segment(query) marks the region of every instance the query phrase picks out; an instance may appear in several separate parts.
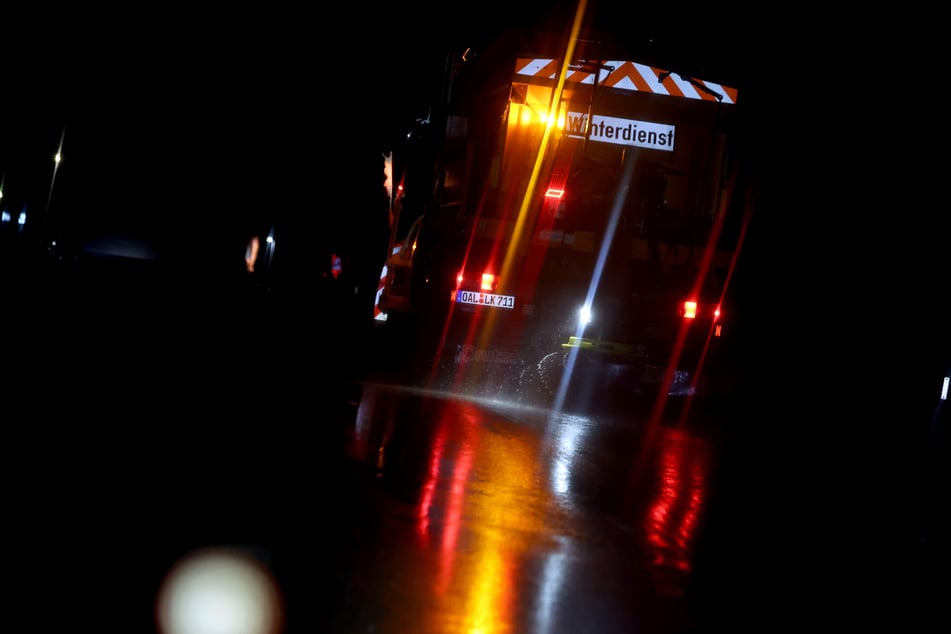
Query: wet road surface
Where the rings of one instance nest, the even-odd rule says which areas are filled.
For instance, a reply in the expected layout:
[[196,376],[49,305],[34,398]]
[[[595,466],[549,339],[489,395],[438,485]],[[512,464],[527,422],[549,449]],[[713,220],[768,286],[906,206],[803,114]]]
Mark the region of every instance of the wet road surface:
[[[761,424],[764,410],[740,400],[713,411],[697,409],[685,421],[666,415],[652,420],[649,407],[594,416],[533,410],[501,400],[485,400],[410,389],[405,372],[377,333],[310,302],[264,303],[205,295],[112,298],[108,290],[89,289],[53,297],[19,296],[25,328],[7,345],[13,365],[5,383],[19,407],[8,414],[6,475],[14,605],[39,630],[79,624],[101,630],[172,632],[155,618],[174,565],[210,549],[249,557],[270,581],[282,632],[634,632],[783,631],[808,624],[848,629],[871,619],[904,624],[900,631],[939,631],[944,612],[935,562],[919,565],[920,552],[883,543],[860,549],[861,530],[840,520],[851,496],[827,493],[839,483],[830,476],[821,495],[811,479],[789,473],[781,434]],[[813,456],[799,454],[799,468]]]
[[369,554],[383,573],[350,597],[353,613],[347,616],[346,631],[439,632],[565,632],[692,631],[692,607],[687,598],[697,542],[714,480],[713,446],[700,434],[669,428],[658,429],[657,451],[643,452],[644,429],[632,421],[599,421],[568,414],[555,417],[489,403],[410,394],[386,386],[364,385],[348,452],[357,462],[373,469],[387,498],[387,513],[381,520],[385,540]]

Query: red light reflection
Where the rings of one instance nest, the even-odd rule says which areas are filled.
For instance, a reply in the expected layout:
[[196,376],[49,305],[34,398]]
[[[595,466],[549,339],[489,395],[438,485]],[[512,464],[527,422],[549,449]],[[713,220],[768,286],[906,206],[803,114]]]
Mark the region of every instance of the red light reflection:
[[700,439],[693,437],[680,429],[665,430],[660,439],[660,457],[658,465],[658,491],[646,514],[645,529],[648,543],[652,550],[652,563],[656,566],[686,572],[691,568],[692,544],[700,514],[706,497],[709,460],[707,445]]

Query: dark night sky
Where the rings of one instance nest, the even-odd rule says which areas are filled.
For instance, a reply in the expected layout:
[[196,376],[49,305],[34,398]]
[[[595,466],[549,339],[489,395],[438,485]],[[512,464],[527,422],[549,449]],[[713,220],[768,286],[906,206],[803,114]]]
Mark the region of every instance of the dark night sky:
[[[11,208],[27,200],[32,215],[45,207],[53,170],[52,157],[65,129],[63,156],[50,205],[51,219],[75,231],[138,231],[161,236],[174,246],[202,244],[204,249],[242,244],[249,227],[274,216],[297,219],[303,236],[348,231],[356,218],[351,192],[362,191],[378,164],[377,158],[438,95],[447,52],[471,46],[478,50],[508,27],[530,27],[549,32],[567,33],[576,6],[567,0],[549,0],[544,4],[492,1],[471,5],[340,5],[315,10],[274,7],[230,8],[225,11],[169,3],[123,10],[66,9],[5,19],[0,29],[4,41],[0,169],[5,178],[4,193]],[[726,4],[698,13],[675,6],[619,5],[602,0],[590,3],[584,35],[613,42],[636,59],[661,66],[682,66],[692,74],[740,87],[740,102],[761,126],[796,129],[811,104],[777,62],[786,51],[775,31],[756,27]],[[773,138],[755,128],[750,135],[769,168],[795,146],[787,133]],[[805,109],[792,118],[766,103],[764,86],[789,102],[802,101]],[[811,34],[810,45],[818,48],[817,34]]]
[[[50,222],[73,236],[124,233],[143,235],[183,261],[197,256],[213,261],[242,252],[250,231],[264,232],[273,221],[304,246],[317,238],[345,250],[362,240],[364,192],[376,186],[384,150],[392,149],[398,136],[439,97],[447,52],[485,48],[510,27],[568,34],[576,5],[568,0],[546,0],[545,4],[490,1],[478,3],[323,6],[319,8],[231,7],[226,11],[167,3],[124,10],[66,9],[4,21],[0,29],[4,42],[0,163],[6,203],[13,211],[26,201],[33,221],[44,210],[52,181],[53,155],[64,133],[63,162],[57,172],[49,212]],[[659,66],[680,66],[692,74],[739,87],[741,104],[755,115],[762,84],[773,77],[756,65],[770,57],[760,34],[722,4],[700,16],[675,6],[622,6],[603,0],[590,3],[582,37],[608,42],[634,59]]]
[[222,219],[235,231],[270,209],[296,207],[314,214],[333,214],[346,205],[346,190],[361,183],[352,165],[390,146],[392,135],[431,98],[427,92],[438,89],[438,71],[448,33],[423,45],[422,12],[373,16],[370,7],[322,10],[236,9],[225,13],[162,4],[128,13],[28,16],[23,21],[4,21],[3,121],[0,125],[0,170],[5,176],[4,192],[9,206],[28,203],[31,215],[45,207],[53,170],[52,157],[64,131],[63,161],[57,173],[50,211],[52,218],[84,230],[140,228],[149,233],[177,233],[186,218],[192,231],[212,232]]
[[[447,50],[484,46],[506,27],[531,27],[550,32],[567,32],[576,4],[568,0],[547,0],[544,4],[489,1],[477,5],[424,3],[323,5],[319,10],[274,6],[214,9],[181,3],[146,4],[118,11],[112,8],[13,8],[0,25],[3,47],[0,122],[0,172],[8,205],[29,201],[32,214],[45,206],[52,174],[52,157],[65,128],[64,162],[57,174],[50,214],[83,228],[136,226],[167,233],[181,233],[183,223],[211,234],[221,219],[238,234],[250,219],[278,211],[309,219],[312,231],[347,207],[347,191],[366,182],[353,165],[375,159],[438,94]],[[849,64],[836,64],[832,51],[843,42],[841,32],[803,15],[808,30],[779,31],[774,22],[721,3],[701,10],[674,5],[628,4],[592,0],[583,35],[616,42],[638,60],[662,66],[680,65],[696,75],[740,87],[740,101],[753,123],[749,137],[790,211],[808,207],[811,201],[855,195],[862,188],[843,184],[842,154],[849,151],[848,165],[873,154],[842,138],[860,124],[848,107],[850,90],[879,84],[858,80],[858,70],[876,67],[891,54],[877,43],[848,47]],[[807,192],[807,184],[842,183],[831,191]],[[815,212],[826,224],[846,214]],[[779,222],[769,229],[778,235],[790,228]],[[865,95],[860,102],[866,107],[882,100]],[[880,164],[887,170],[896,165],[886,155]],[[922,188],[919,209],[930,205]]]
[[[431,8],[424,3],[374,8],[367,5],[310,10],[272,9],[230,9],[226,12],[163,4],[118,14],[111,11],[34,15],[4,23],[3,120],[0,130],[0,168],[6,176],[5,194],[14,200],[29,182],[31,209],[37,196],[45,202],[55,149],[65,128],[64,156],[54,196],[61,206],[69,202],[128,218],[130,206],[165,215],[175,208],[223,206],[258,207],[276,204],[282,196],[336,200],[335,191],[351,170],[342,167],[355,157],[392,147],[394,137],[438,97],[444,61],[448,50],[482,46],[503,29],[530,25],[557,32],[566,32],[575,4],[561,0],[550,0],[549,7],[495,2],[481,3],[478,10],[465,6]],[[740,43],[722,44],[740,29],[688,35],[672,24],[662,24],[661,12],[640,20],[590,6],[601,22],[626,24],[619,39],[643,50],[653,36],[650,51],[669,57],[685,57],[706,42],[720,41],[701,56],[703,69],[738,77],[743,70],[734,57]]]

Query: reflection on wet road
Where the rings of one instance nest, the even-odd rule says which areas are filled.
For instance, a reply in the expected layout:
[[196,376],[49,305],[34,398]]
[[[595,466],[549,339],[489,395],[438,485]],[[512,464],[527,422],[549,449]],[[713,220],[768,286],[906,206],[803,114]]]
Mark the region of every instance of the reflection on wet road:
[[382,490],[381,538],[369,554],[374,574],[351,599],[344,630],[387,632],[689,632],[691,612],[686,598],[696,532],[702,528],[714,454],[708,440],[694,430],[663,424],[651,434],[653,447],[643,448],[648,430],[641,420],[595,419],[569,413],[561,415],[366,383],[354,413],[347,452],[351,459],[372,468]]

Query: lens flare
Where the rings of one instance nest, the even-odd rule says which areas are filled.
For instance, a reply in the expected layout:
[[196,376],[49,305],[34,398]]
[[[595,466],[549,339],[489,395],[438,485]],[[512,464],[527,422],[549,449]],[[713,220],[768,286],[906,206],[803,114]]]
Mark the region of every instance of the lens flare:
[[271,576],[262,565],[250,557],[239,552],[222,549],[211,549],[192,553],[181,560],[172,568],[162,584],[157,601],[157,620],[161,634],[279,634],[282,630],[282,604],[279,591]]

